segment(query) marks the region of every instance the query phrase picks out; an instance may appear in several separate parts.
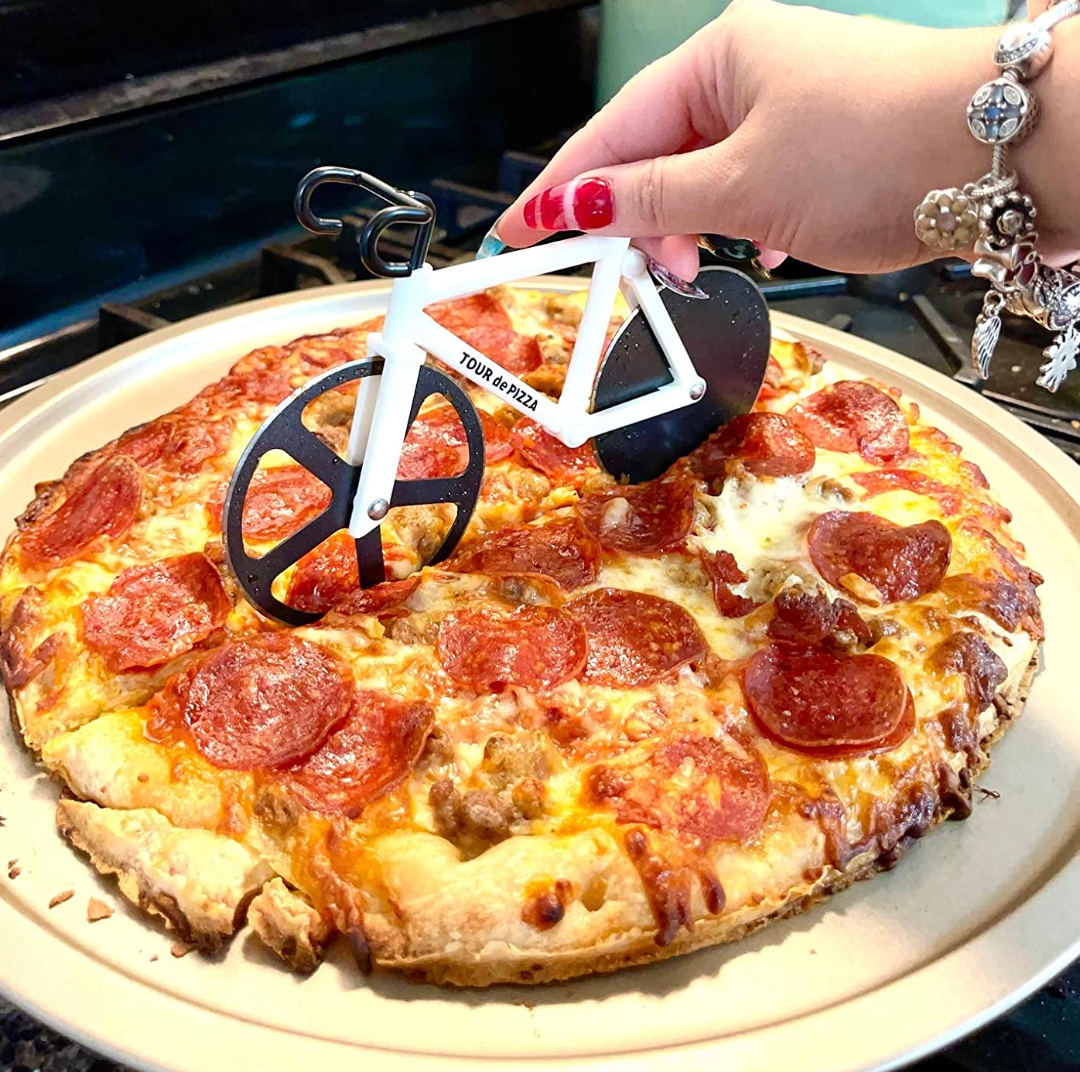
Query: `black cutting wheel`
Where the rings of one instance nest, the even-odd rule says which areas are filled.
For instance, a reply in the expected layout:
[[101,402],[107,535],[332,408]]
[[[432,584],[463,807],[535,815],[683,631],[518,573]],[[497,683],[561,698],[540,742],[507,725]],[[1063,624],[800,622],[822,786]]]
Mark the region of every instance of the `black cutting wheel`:
[[[227,563],[250,601],[266,615],[287,625],[306,625],[321,616],[289,606],[272,595],[271,585],[282,572],[335,533],[348,527],[362,466],[351,466],[304,426],[301,418],[307,406],[319,395],[383,371],[382,359],[349,363],[327,373],[301,388],[278,408],[258,430],[241,457],[230,482],[223,511],[223,529]],[[332,503],[318,516],[259,558],[248,554],[242,535],[243,509],[249,486],[264,455],[274,449],[282,450],[331,489]],[[465,430],[469,460],[463,473],[452,477],[396,481],[389,507],[453,502],[458,509],[451,528],[429,562],[441,561],[451,553],[465,531],[478,497],[484,469],[484,445],[479,418],[467,395],[452,379],[428,366],[422,366],[408,419],[410,427],[426,398],[439,393],[455,408]],[[385,581],[380,527],[355,542],[361,588]]]
[[[695,282],[710,295],[708,301],[687,298],[665,288],[660,295],[694,365],[706,384],[705,395],[692,405],[597,436],[593,441],[601,464],[614,476],[638,483],[660,476],[674,461],[698,447],[716,428],[752,407],[762,384],[769,354],[770,333],[767,306],[759,289],[748,277],[729,267],[704,268]],[[593,396],[594,413],[656,389],[673,380],[667,362],[653,333],[639,308],[627,320],[610,345],[600,369]]]

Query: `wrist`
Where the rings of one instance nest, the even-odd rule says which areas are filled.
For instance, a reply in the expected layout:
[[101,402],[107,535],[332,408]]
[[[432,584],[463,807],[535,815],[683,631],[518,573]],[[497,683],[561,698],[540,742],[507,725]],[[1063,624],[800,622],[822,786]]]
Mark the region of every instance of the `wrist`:
[[1073,250],[1080,248],[1080,198],[1074,178],[1080,165],[1080,76],[1080,15],[1064,21],[1053,30],[1054,55],[1046,70],[1028,85],[1040,106],[1039,120],[1031,135],[1010,153],[1009,167],[1018,171],[1021,189],[1032,196],[1039,210],[1037,223],[1041,245],[1048,251]]

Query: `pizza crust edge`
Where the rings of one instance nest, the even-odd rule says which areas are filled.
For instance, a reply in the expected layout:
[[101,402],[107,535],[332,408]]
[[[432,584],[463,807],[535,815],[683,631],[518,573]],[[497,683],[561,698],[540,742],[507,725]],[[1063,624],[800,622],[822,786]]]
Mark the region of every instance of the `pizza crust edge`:
[[[902,836],[894,847],[883,853],[876,847],[854,858],[843,870],[828,866],[816,881],[793,885],[781,901],[767,902],[719,917],[695,916],[693,931],[683,928],[669,945],[659,947],[654,940],[655,929],[643,929],[619,943],[615,949],[594,945],[573,950],[548,953],[529,950],[510,956],[484,955],[455,959],[442,952],[418,957],[388,953],[385,935],[365,918],[365,931],[377,966],[402,972],[419,981],[465,987],[481,987],[509,983],[534,984],[555,982],[650,963],[711,946],[737,941],[771,923],[802,913],[823,900],[876,873],[894,868],[902,854],[936,825],[952,816],[956,808],[939,796],[929,822],[916,833]],[[1041,645],[1034,644],[1031,658],[1013,682],[1007,682],[992,702],[993,723],[980,742],[980,749],[968,769],[972,786],[990,763],[988,750],[1021,715],[1040,661]],[[476,888],[473,894],[479,906],[490,899],[490,890]]]

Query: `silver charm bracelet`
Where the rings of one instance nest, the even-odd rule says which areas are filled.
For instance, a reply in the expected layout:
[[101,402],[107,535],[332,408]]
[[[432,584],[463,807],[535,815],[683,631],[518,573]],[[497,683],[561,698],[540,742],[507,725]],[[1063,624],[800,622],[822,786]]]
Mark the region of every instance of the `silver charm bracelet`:
[[1025,84],[1043,71],[1052,56],[1051,28],[1080,11],[1080,0],[1056,0],[1035,20],[1010,26],[998,41],[993,59],[1001,74],[979,88],[967,108],[967,124],[973,138],[993,148],[992,169],[980,179],[963,187],[930,191],[915,211],[915,228],[918,238],[937,252],[960,250],[974,242],[973,274],[991,283],[976,323],[972,346],[972,359],[979,376],[986,379],[1001,330],[1002,310],[1031,318],[1056,335],[1045,351],[1037,384],[1054,392],[1077,365],[1080,339],[1080,263],[1069,270],[1047,266],[1035,247],[1038,236],[1035,224],[1037,211],[1032,198],[1019,190],[1017,174],[1006,169],[1008,149],[1029,134],[1038,119],[1038,102]]

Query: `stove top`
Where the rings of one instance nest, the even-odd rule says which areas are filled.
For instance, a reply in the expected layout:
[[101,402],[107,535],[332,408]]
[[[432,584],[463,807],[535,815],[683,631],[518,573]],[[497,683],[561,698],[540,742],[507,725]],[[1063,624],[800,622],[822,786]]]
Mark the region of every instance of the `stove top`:
[[[962,262],[945,262],[881,276],[843,276],[791,261],[759,285],[773,307],[865,337],[959,380],[1039,430],[1074,459],[1080,462],[1080,377],[1068,382],[1053,396],[1033,384],[1049,338],[1029,321],[1007,317],[991,378],[980,384],[970,370],[969,344],[984,289]],[[132,302],[102,304],[95,319],[83,320],[0,351],[0,405],[20,395],[60,372],[110,347],[183,319],[250,299],[368,277],[356,252],[355,235],[375,206],[360,203],[344,213],[345,229],[336,239],[298,235],[264,245],[257,256],[164,288]],[[1080,967],[1078,963],[1021,1006],[965,1040],[914,1066],[923,1072],[1056,1072],[1080,1068]],[[499,160],[492,189],[439,179],[423,186],[436,202],[438,227],[428,258],[436,267],[471,258],[492,222],[544,166],[545,156],[507,151]],[[117,1072],[117,1065],[97,1059],[0,1001],[0,1068],[21,1072],[42,1067]],[[723,241],[710,261],[749,268],[746,243]],[[389,249],[387,256],[401,256],[402,250]]]

